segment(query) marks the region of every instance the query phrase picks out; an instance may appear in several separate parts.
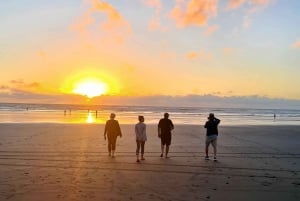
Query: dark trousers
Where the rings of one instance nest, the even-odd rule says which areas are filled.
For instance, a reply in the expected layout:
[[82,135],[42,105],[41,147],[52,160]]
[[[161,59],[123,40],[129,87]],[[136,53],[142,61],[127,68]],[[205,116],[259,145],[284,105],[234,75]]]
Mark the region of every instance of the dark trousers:
[[108,134],[107,138],[108,136],[108,152],[111,152],[113,149],[113,152],[116,148],[116,144],[117,136],[109,136]]
[[136,140],[137,146],[136,151],[136,155],[140,155],[139,154],[141,148],[141,155],[145,154],[144,153],[144,149],[145,141],[140,141]]

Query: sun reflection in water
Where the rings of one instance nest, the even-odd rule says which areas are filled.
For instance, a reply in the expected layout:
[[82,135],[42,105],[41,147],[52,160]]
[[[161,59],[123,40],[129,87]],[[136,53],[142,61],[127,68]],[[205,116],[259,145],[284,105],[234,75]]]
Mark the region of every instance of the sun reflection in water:
[[95,122],[95,118],[93,116],[91,112],[89,112],[87,118],[86,122],[89,123],[94,123]]

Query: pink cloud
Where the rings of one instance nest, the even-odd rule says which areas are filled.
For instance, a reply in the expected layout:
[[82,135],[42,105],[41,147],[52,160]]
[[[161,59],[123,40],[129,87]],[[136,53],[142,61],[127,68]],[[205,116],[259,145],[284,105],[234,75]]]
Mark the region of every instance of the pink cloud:
[[205,35],[208,36],[209,36],[216,32],[219,28],[219,26],[217,25],[211,25],[213,26],[209,26],[204,32]]
[[295,42],[292,46],[295,48],[300,48],[300,40],[299,40]]
[[170,14],[171,18],[173,18],[175,21],[178,27],[183,27],[193,25],[197,26],[201,26],[206,25],[208,20],[212,17],[217,15],[217,0],[190,0],[186,2],[184,1],[178,1],[173,9]]

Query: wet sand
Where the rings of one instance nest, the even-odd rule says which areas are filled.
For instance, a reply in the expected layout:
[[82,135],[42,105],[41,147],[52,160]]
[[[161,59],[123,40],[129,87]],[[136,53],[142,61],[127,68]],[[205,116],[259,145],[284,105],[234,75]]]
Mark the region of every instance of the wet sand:
[[[180,201],[189,200],[273,200],[300,200],[300,126],[241,126],[237,127],[219,126],[220,134],[218,140],[218,162],[204,160],[204,148],[205,130],[202,125],[175,125],[169,159],[160,158],[160,144],[155,125],[148,125],[147,132],[148,138],[145,149],[145,160],[140,163],[136,163],[133,125],[121,125],[124,137],[117,140],[117,152],[115,158],[108,158],[106,144],[103,138],[103,125],[87,124],[0,124],[0,200],[22,201],[27,200],[33,201],[72,200],[84,201],[89,200],[121,200],[176,200]],[[212,157],[212,149],[210,151]]]

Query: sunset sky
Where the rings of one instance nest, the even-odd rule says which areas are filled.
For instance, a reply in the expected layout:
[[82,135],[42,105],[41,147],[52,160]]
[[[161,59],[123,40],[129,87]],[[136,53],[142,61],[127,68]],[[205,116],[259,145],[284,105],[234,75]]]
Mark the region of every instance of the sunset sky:
[[78,85],[97,82],[104,94],[94,100],[100,101],[115,97],[201,96],[234,97],[265,97],[271,99],[287,99],[300,100],[300,0],[129,0],[109,0],[105,1],[95,0],[10,0],[0,2],[0,102],[50,102],[79,103],[87,98],[75,95]]

